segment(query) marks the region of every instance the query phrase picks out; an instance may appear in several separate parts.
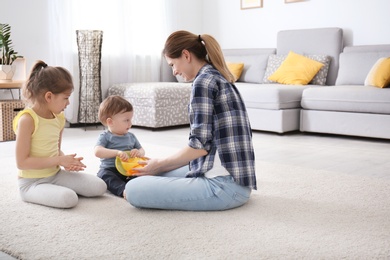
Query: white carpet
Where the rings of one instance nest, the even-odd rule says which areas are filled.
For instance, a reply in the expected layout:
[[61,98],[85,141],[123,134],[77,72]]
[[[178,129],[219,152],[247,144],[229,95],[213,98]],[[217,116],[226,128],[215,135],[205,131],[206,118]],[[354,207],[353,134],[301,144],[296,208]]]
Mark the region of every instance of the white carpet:
[[76,208],[68,210],[61,210],[25,203],[19,199],[14,178],[10,175],[0,176],[1,211],[0,216],[0,250],[22,259],[218,259],[390,259],[390,181],[358,176],[353,176],[335,172],[314,170],[301,167],[261,162],[257,164],[258,172],[259,190],[254,192],[249,203],[238,209],[221,212],[188,212],[149,210],[135,209],[120,198],[107,194],[100,198],[91,199],[81,198]]

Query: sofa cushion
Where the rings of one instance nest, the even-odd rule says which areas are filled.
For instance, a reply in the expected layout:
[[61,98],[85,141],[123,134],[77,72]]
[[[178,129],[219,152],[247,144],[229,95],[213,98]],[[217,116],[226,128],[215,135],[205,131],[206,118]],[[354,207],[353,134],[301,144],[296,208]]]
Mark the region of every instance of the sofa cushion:
[[266,109],[274,110],[283,109],[300,108],[300,102],[303,90],[309,86],[307,85],[302,85],[266,84],[260,84],[246,83],[236,82],[235,84],[240,92],[245,104],[247,108]]
[[247,56],[229,56],[225,57],[225,61],[227,62],[236,63],[242,63],[244,64],[244,68],[240,77],[238,80],[239,82],[260,83],[261,83],[264,73],[268,56],[269,55],[249,55]]
[[223,51],[224,57],[226,62],[240,63],[244,63],[244,68],[238,82],[258,83],[262,83],[262,81],[267,63],[268,56],[275,53],[275,48],[256,48],[254,49],[224,49]]
[[273,83],[277,83],[274,81],[269,79],[270,76],[275,73],[275,72],[281,65],[285,59],[286,59],[287,55],[283,55],[271,54],[268,58],[266,70],[263,79],[263,83],[271,84]]
[[294,53],[295,52],[290,51],[288,55],[276,72],[271,75],[269,79],[277,82],[282,84],[299,85],[305,85],[309,83],[314,77],[324,64],[323,64],[312,59],[306,57],[302,55]]
[[328,76],[329,69],[331,58],[330,56],[326,55],[317,54],[313,54],[311,55],[304,55],[307,57],[316,61],[320,62],[325,65],[323,66],[322,66],[315,76],[309,83],[309,84],[314,85],[326,85],[327,76]]
[[279,31],[277,35],[277,54],[288,54],[289,51],[293,51],[297,53],[306,54],[324,54],[330,56],[331,60],[327,77],[326,85],[334,85],[337,75],[339,67],[339,54],[341,53],[343,46],[343,29],[334,27],[332,28],[317,28],[309,29],[287,30]]
[[[312,54],[314,55],[303,55],[305,56],[316,61],[320,62],[324,64],[318,72],[314,77],[309,83],[309,84],[314,85],[326,85],[326,82],[330,64],[331,59],[330,56],[326,55],[316,54]],[[287,56],[288,55],[280,55],[274,54],[269,56],[267,65],[265,73],[263,79],[263,83],[267,83],[269,84],[276,83],[276,82],[269,79],[269,78],[281,65]]]
[[364,85],[365,80],[370,70],[379,58],[386,57],[390,56],[390,51],[380,51],[376,52],[373,51],[369,52],[344,52],[340,54],[340,61],[339,59],[340,66],[338,76],[336,81],[336,85]]
[[229,70],[233,75],[235,79],[236,82],[240,77],[242,73],[244,67],[244,63],[237,63],[227,62],[227,66]]
[[390,58],[380,58],[373,66],[370,71],[366,78],[365,83],[366,86],[370,85],[373,86],[381,88],[387,87],[390,83]]
[[390,114],[390,88],[382,89],[370,86],[352,85],[347,86],[316,87],[311,87],[304,90],[303,92],[301,104],[302,108],[311,110],[334,111],[365,113],[369,113]]

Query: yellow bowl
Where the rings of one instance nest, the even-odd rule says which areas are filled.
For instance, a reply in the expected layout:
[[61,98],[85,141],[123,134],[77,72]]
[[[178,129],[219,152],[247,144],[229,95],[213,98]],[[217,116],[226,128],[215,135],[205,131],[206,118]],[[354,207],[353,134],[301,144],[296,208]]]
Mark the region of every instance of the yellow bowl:
[[[136,157],[130,158],[126,161],[122,161],[119,157],[116,157],[115,164],[115,165],[117,169],[122,175],[126,176],[130,176],[135,173],[137,172],[132,169],[142,167],[145,165],[141,165],[137,162],[142,161],[146,161],[147,159],[143,157]],[[124,151],[129,155],[130,152],[128,151]]]
[[[138,165],[139,165],[138,162],[134,162],[134,160],[131,160],[131,162],[127,161],[128,162],[124,161],[121,161],[122,165],[123,168],[127,171],[128,171],[134,168]],[[139,159],[137,158],[129,158],[132,159]]]

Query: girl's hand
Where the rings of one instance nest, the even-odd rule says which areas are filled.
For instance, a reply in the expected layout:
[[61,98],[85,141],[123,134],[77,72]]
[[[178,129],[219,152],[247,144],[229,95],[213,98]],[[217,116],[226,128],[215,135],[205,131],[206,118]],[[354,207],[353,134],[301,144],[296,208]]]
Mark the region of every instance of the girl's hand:
[[74,172],[83,171],[85,167],[82,167],[74,165],[74,166],[69,167],[65,167],[63,168],[67,171],[71,171]]
[[87,167],[81,162],[83,159],[83,157],[76,157],[76,154],[72,154],[68,155],[65,155],[59,156],[59,165],[63,167],[64,167],[65,170],[70,171],[81,171],[85,169]]
[[123,161],[127,161],[129,158],[128,154],[126,152],[120,151],[117,153],[117,157],[118,157]]

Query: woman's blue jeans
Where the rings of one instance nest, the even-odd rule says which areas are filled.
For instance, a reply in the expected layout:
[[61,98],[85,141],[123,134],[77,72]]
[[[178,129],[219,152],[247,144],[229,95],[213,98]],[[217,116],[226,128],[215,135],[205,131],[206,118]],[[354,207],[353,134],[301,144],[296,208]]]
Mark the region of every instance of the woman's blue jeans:
[[184,167],[156,176],[146,176],[138,177],[128,182],[125,189],[127,201],[132,205],[139,208],[167,209],[174,210],[207,211],[224,210],[235,208],[243,205],[248,201],[251,193],[251,189],[240,185],[234,182],[233,177],[229,176],[220,176],[213,178],[200,177],[194,178],[186,178],[185,176],[188,171],[188,167]]

